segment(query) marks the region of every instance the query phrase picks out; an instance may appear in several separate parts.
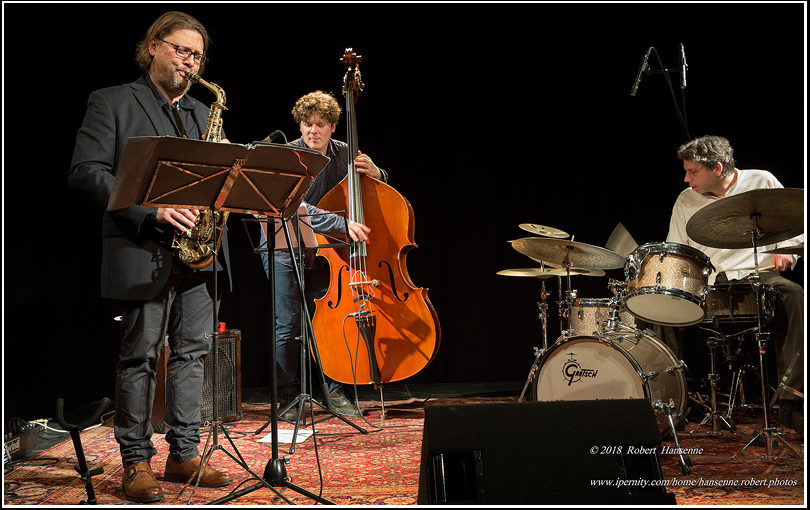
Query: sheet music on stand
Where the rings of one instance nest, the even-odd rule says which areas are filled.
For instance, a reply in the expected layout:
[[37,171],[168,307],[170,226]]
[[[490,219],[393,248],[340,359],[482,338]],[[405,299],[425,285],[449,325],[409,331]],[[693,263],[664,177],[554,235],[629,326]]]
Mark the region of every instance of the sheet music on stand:
[[330,159],[319,152],[309,149],[268,143],[244,145],[162,136],[157,137],[133,137],[129,139],[117,171],[107,210],[118,210],[135,204],[152,207],[212,209],[241,213],[292,217],[311,183]]
[[[308,214],[307,207],[300,203],[296,212],[300,220],[295,222],[295,215],[286,220],[288,228],[291,234],[292,248],[297,250],[299,247],[298,239],[300,238],[304,248],[313,248],[317,247],[317,243],[314,230],[309,222],[300,219]],[[274,250],[288,250],[288,244],[281,221],[274,223]],[[265,241],[260,247],[267,249],[267,221],[260,222]]]

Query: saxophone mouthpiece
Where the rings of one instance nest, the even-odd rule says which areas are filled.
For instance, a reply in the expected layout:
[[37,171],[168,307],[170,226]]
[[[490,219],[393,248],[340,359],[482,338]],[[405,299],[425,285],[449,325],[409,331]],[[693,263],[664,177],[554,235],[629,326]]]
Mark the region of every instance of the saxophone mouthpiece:
[[185,77],[190,81],[194,83],[196,83],[199,81],[200,77],[199,75],[190,71],[186,71]]

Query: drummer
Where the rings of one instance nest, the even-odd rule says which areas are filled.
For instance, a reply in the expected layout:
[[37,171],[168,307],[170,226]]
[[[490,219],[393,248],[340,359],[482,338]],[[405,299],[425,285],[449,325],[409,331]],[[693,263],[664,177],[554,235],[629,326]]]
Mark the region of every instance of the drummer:
[[[699,209],[720,199],[756,189],[784,187],[773,174],[764,170],[741,170],[736,168],[731,145],[727,139],[719,136],[702,136],[680,146],[676,155],[682,161],[685,172],[684,180],[690,187],[681,192],[673,207],[667,242],[681,243],[699,249],[709,257],[717,272],[709,276],[709,285],[743,281],[753,272],[753,248],[739,249],[722,249],[705,246],[690,239],[686,232],[687,222]],[[773,266],[773,270],[759,272],[761,283],[772,286],[780,301],[775,314],[773,343],[776,349],[777,375],[779,382],[788,368],[793,364],[787,386],[803,393],[803,371],[804,292],[800,285],[781,276],[779,272],[793,269],[798,259],[797,255],[767,254],[762,252],[779,247],[794,246],[804,242],[804,234],[777,244],[758,248],[758,267]],[[792,392],[784,391],[779,402],[780,425],[803,433],[803,402]],[[795,353],[801,356],[793,363]]]

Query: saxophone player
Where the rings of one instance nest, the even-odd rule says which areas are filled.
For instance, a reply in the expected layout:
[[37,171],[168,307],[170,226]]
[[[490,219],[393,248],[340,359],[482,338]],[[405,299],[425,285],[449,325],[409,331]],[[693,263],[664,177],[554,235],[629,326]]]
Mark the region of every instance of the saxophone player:
[[[96,90],[90,94],[85,117],[78,131],[68,179],[70,188],[97,207],[102,215],[102,255],[101,296],[115,301],[122,311],[122,335],[120,356],[116,369],[116,385],[114,429],[124,468],[122,487],[126,499],[140,503],[160,501],[164,494],[149,462],[156,453],[152,440],[151,411],[155,388],[156,363],[166,335],[171,349],[167,364],[165,424],[169,452],[162,479],[184,483],[199,472],[201,461],[199,447],[204,360],[212,340],[206,337],[212,324],[213,270],[194,270],[179,262],[171,248],[173,233],[193,227],[198,210],[134,206],[105,213],[120,158],[130,137],[164,135],[202,139],[210,108],[186,94],[191,84],[187,76],[189,72],[199,74],[203,71],[210,37],[201,22],[186,13],[170,11],[155,19],[136,48],[136,61],[143,74],[132,83]],[[199,485],[209,487],[230,485],[233,477],[206,464]],[[230,288],[227,242],[222,242],[218,289]]]

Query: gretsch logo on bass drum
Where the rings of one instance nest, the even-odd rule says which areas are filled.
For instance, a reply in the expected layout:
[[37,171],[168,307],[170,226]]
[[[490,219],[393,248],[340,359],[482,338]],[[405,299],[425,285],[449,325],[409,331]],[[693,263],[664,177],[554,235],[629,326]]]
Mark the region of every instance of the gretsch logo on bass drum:
[[564,377],[568,382],[568,387],[573,383],[581,381],[584,378],[596,378],[599,369],[582,368],[575,358],[575,353],[568,353],[569,358],[565,363],[562,370]]

